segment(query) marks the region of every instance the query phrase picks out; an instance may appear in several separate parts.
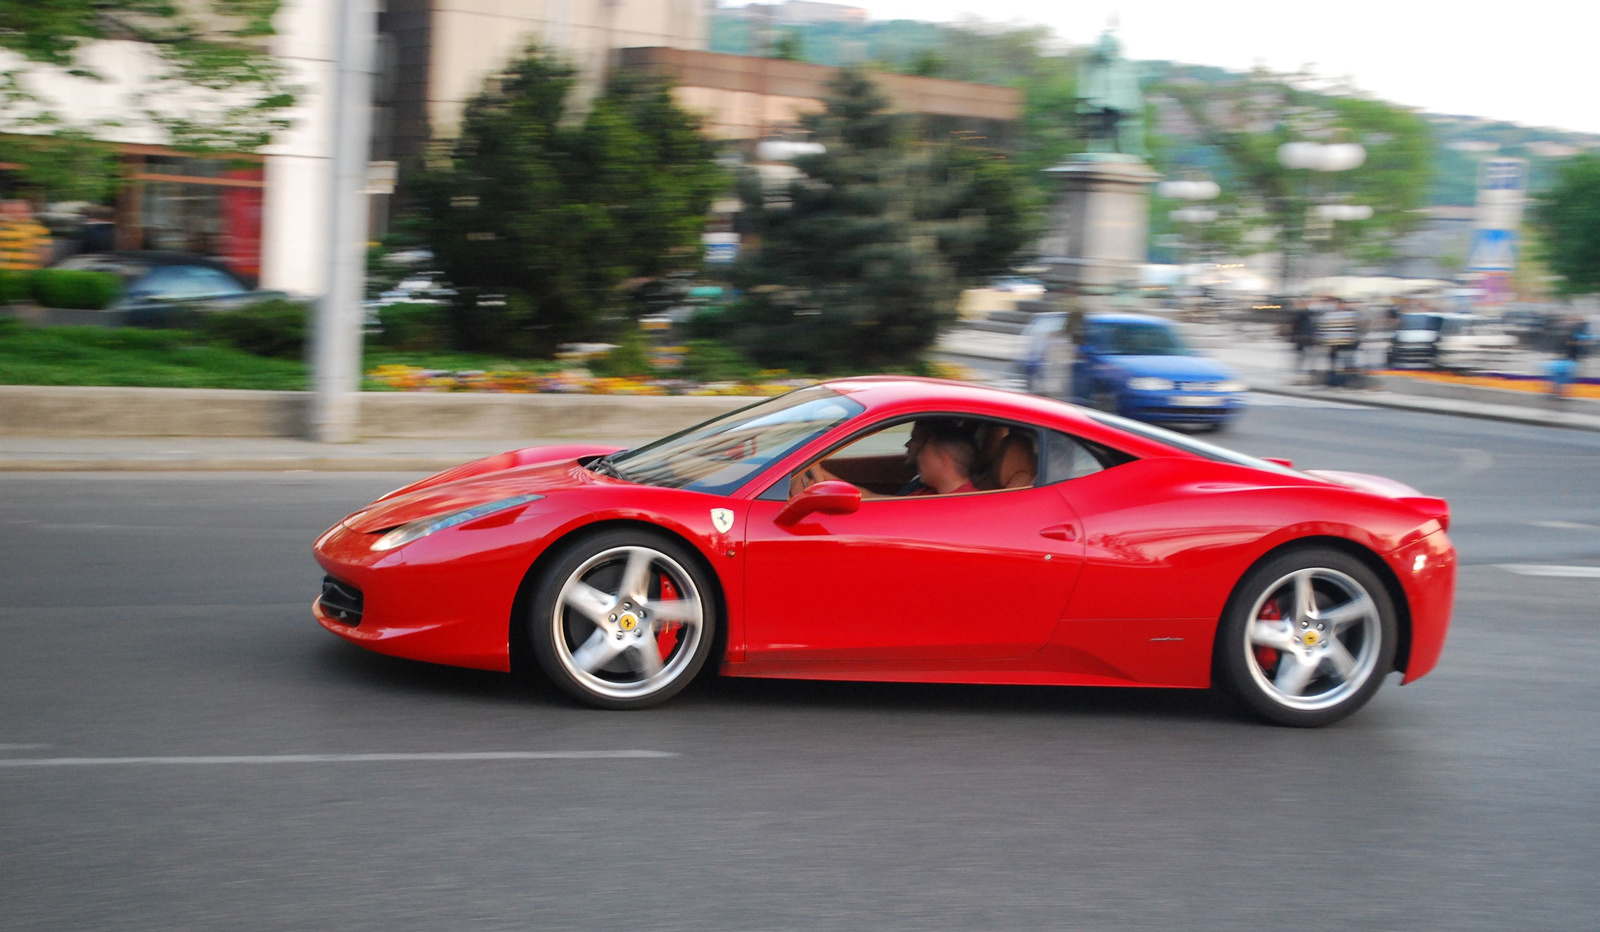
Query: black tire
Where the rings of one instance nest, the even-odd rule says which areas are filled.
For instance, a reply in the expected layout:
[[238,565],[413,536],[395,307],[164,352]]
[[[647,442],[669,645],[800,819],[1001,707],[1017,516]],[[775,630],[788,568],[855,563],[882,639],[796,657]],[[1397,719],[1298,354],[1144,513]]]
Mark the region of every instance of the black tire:
[[[1223,614],[1214,648],[1215,684],[1259,717],[1278,724],[1299,727],[1318,727],[1342,720],[1369,702],[1393,667],[1397,643],[1396,613],[1386,587],[1367,565],[1345,552],[1325,547],[1307,547],[1284,552],[1253,569],[1238,585]],[[1310,610],[1301,610],[1302,582],[1310,587]]]
[[[716,639],[718,619],[714,584],[691,551],[676,539],[646,530],[616,529],[579,538],[556,557],[539,581],[527,617],[529,640],[542,672],[558,687],[584,704],[607,709],[638,709],[660,704],[684,689],[702,669]],[[676,592],[663,598],[666,583]]]

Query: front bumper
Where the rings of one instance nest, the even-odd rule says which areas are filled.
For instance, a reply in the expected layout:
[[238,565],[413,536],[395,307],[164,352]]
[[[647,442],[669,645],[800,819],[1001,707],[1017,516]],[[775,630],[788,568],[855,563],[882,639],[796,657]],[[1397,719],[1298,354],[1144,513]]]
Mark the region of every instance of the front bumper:
[[[438,532],[389,552],[372,551],[373,534],[354,531],[341,523],[328,531],[314,544],[314,557],[325,572],[346,593],[343,599],[326,587],[312,604],[313,616],[322,627],[348,641],[380,653],[422,661],[505,672],[510,670],[509,636],[518,589],[544,544],[543,534],[533,533],[523,521],[496,525],[486,520],[481,526],[465,525]],[[362,610],[352,617],[347,594],[358,592]]]
[[1237,415],[1242,407],[1239,393],[1222,392],[1146,391],[1125,390],[1122,395],[1119,414],[1138,420],[1160,423],[1210,425],[1227,422]]

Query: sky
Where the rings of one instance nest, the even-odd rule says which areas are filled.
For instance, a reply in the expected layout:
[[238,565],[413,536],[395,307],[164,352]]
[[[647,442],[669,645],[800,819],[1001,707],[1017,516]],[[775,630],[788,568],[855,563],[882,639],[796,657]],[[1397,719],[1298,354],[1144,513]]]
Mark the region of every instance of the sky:
[[1600,3],[1595,0],[1521,0],[1495,3],[1463,0],[1123,0],[839,0],[868,10],[874,20],[899,18],[956,22],[968,17],[1006,24],[1049,26],[1065,41],[1074,45],[1091,43],[1115,16],[1125,55],[1135,59],[1173,60],[1245,71],[1259,63],[1275,71],[1295,71],[1308,64],[1319,77],[1348,78],[1355,87],[1382,99],[1435,112],[1478,116],[1527,124],[1600,134]]

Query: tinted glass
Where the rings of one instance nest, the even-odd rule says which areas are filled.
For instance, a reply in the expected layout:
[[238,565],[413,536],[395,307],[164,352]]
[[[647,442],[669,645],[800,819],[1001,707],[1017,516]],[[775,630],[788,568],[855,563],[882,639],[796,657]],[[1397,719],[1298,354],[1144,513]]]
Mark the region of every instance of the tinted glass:
[[1092,474],[1122,463],[1132,461],[1135,457],[1056,431],[1046,431],[1045,458],[1042,481],[1047,485]]
[[1113,355],[1190,355],[1192,351],[1173,328],[1158,324],[1130,323],[1100,324],[1100,333],[1095,342],[1099,351]]
[[175,265],[155,268],[134,286],[137,292],[150,297],[178,300],[240,293],[246,290],[239,283],[224,273],[210,267]]
[[1405,313],[1400,315],[1397,325],[1398,330],[1418,330],[1439,331],[1443,319],[1433,315],[1410,313]]

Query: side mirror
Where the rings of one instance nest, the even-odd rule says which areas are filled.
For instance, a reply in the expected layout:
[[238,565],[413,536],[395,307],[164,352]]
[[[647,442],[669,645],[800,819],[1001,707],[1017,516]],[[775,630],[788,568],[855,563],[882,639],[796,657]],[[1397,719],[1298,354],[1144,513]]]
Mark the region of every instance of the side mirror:
[[861,505],[861,493],[857,487],[849,483],[836,480],[828,480],[814,484],[789,501],[776,517],[775,524],[788,528],[812,513],[839,515],[855,513]]
[[1261,457],[1264,461],[1276,464],[1290,469],[1294,468],[1293,460],[1287,458],[1271,457]]

